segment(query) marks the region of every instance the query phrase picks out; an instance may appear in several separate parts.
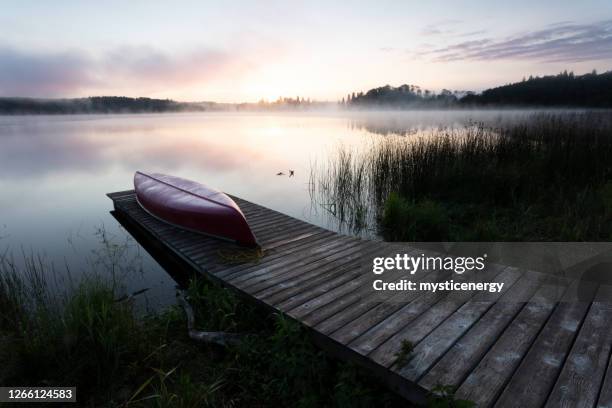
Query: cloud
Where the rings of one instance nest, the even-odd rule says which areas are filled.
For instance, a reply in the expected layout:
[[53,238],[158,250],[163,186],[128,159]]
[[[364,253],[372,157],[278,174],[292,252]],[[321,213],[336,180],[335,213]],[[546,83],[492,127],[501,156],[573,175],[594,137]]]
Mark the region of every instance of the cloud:
[[171,56],[150,47],[123,47],[107,53],[99,64],[103,77],[113,82],[122,81],[154,86],[163,83],[170,83],[180,86],[207,81],[222,72],[226,73],[230,70],[239,69],[243,64],[237,56],[222,51],[210,49],[199,49],[177,56]]
[[205,83],[220,74],[236,74],[249,69],[251,65],[244,51],[236,50],[231,53],[224,51],[205,48],[197,48],[181,54],[172,55],[153,48],[132,46],[114,49],[96,56],[77,50],[49,53],[23,51],[0,46],[0,96],[60,97],[84,94],[93,89],[99,91],[106,89],[112,92],[127,89],[122,93],[143,92],[148,93],[166,90],[170,87],[179,87]]
[[94,84],[95,80],[92,74],[92,62],[86,54],[73,51],[49,54],[41,53],[28,53],[9,48],[0,48],[0,95],[9,96],[60,95],[67,91],[72,92],[77,91],[82,87]]
[[421,34],[427,36],[435,36],[448,34],[452,34],[456,31],[452,27],[462,22],[461,20],[451,19],[446,19],[448,20],[443,20],[426,26],[421,30]]
[[612,20],[588,24],[578,24],[570,22],[557,23],[540,30],[526,32],[510,37],[502,39],[486,38],[476,40],[464,41],[430,51],[420,52],[421,56],[429,56],[438,61],[519,59],[546,62],[576,62],[607,59],[612,58]]

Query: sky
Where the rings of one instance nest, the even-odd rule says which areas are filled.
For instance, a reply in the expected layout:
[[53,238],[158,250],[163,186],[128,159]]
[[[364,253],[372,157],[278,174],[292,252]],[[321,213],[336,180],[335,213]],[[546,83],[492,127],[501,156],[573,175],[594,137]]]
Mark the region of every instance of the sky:
[[410,84],[436,91],[443,89],[479,91],[494,86],[519,81],[525,76],[554,74],[568,69],[578,74],[597,70],[601,72],[612,70],[612,1],[522,1],[465,0],[441,1],[279,1],[271,0],[249,1],[68,1],[0,0],[0,95],[49,98],[106,95],[140,96],[188,101],[248,102],[298,96],[320,100],[337,100],[350,92],[365,91],[376,86]]

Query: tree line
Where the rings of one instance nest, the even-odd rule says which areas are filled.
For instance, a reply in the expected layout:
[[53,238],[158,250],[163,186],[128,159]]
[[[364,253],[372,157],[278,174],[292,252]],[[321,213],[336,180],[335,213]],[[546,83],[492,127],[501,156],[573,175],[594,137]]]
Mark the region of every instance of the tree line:
[[[439,93],[413,85],[402,85],[398,87],[387,85],[362,92],[353,92],[338,102],[340,106],[346,108],[418,108],[499,107],[508,106],[577,107],[612,108],[612,70],[599,74],[595,71],[582,75],[576,75],[572,72],[565,71],[557,75],[524,78],[521,82],[513,83],[485,90],[479,94],[473,92],[443,89]],[[144,113],[218,110],[270,110],[327,108],[330,103],[313,101],[309,98],[280,98],[274,102],[261,101],[257,103],[232,104],[208,102],[178,102],[170,99],[134,98],[118,96],[96,96],[86,98],[64,99],[0,98],[0,114],[50,114],[113,113]]]
[[557,75],[525,78],[520,82],[510,84],[485,90],[480,95],[472,92],[443,90],[438,93],[424,89],[414,85],[402,85],[398,87],[387,86],[371,89],[366,92],[351,93],[340,101],[340,105],[348,108],[361,107],[392,107],[396,108],[409,107],[442,107],[527,106],[582,107],[612,107],[612,71],[599,74],[595,71],[582,75],[576,75],[572,72],[565,71]]
[[0,113],[5,114],[63,114],[104,113],[125,113],[170,112],[201,110],[206,108],[200,104],[177,102],[169,99],[135,98],[116,96],[99,96],[95,97],[68,99],[44,99],[22,98],[0,98]]

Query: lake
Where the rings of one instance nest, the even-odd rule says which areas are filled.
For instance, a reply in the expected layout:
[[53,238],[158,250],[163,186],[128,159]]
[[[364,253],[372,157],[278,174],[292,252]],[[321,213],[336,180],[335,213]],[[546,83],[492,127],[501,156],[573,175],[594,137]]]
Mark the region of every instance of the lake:
[[[389,134],[411,134],[426,129],[448,126],[459,127],[474,121],[496,122],[527,117],[530,111],[419,111],[411,112],[238,113],[131,114],[115,115],[31,116],[0,116],[0,247],[5,254],[12,253],[17,263],[23,258],[22,253],[40,256],[42,261],[61,271],[68,269],[74,277],[91,268],[103,267],[110,257],[125,265],[129,291],[150,288],[145,297],[153,307],[174,301],[173,281],[146,253],[133,242],[120,251],[107,243],[125,243],[128,236],[109,213],[113,205],[105,193],[132,188],[133,172],[138,169],[172,174],[202,182],[243,198],[324,227],[344,231],[327,211],[311,202],[309,191],[311,169],[321,163],[341,145],[364,150],[377,139]],[[287,177],[290,169],[295,172],[295,177]]]

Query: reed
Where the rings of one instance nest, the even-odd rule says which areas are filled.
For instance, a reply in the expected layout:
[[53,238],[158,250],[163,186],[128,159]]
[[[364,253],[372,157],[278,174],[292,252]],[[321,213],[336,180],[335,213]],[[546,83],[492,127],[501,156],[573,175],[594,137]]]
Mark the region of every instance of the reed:
[[[356,230],[364,227],[350,221],[365,212],[369,214],[368,222],[387,238],[393,240],[605,240],[611,237],[611,218],[612,160],[612,118],[608,112],[595,112],[575,113],[540,113],[520,122],[492,124],[472,123],[462,128],[450,127],[433,129],[405,136],[389,135],[379,139],[367,151],[356,153],[341,145],[326,166],[313,172],[312,195],[314,201],[331,203],[339,210],[333,215],[342,223],[348,224]],[[424,223],[430,226],[423,228],[416,225]],[[434,229],[432,223],[441,224]]]
[[[122,282],[127,270],[139,272],[124,246],[134,243],[118,240],[103,231],[93,264],[104,266],[77,281],[63,281],[54,277],[59,273],[41,257],[23,253],[19,263],[6,253],[0,259],[0,384],[7,386],[76,386],[80,406],[134,407],[334,406],[359,407],[376,406],[405,406],[404,402],[386,390],[364,371],[327,358],[311,341],[302,327],[283,316],[273,315],[242,300],[234,293],[214,283],[200,279],[191,282],[187,291],[196,316],[196,324],[200,329],[239,332],[247,335],[239,345],[226,348],[192,341],[187,334],[184,312],[176,306],[142,315],[135,309],[132,297],[122,295]],[[110,250],[104,262],[98,258]]]

